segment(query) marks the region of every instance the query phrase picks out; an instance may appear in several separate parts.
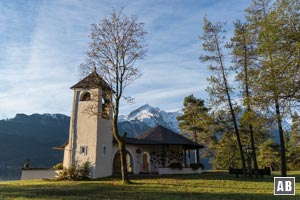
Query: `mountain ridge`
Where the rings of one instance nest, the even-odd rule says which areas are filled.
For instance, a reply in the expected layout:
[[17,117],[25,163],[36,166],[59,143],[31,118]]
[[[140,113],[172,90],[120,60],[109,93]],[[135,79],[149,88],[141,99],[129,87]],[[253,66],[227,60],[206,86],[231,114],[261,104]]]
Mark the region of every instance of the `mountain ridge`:
[[[63,157],[63,151],[53,150],[52,147],[59,146],[65,143],[68,139],[69,131],[70,117],[62,114],[48,114],[50,113],[40,114],[35,113],[30,115],[19,113],[13,118],[0,120],[0,180],[6,179],[11,180],[20,178],[21,169],[26,160],[30,160],[31,167],[51,167],[62,161]],[[132,116],[128,120],[125,116],[120,121],[118,125],[121,133],[127,132],[129,137],[134,137],[150,129],[157,125],[163,125],[168,128],[176,130],[177,126],[174,126],[175,121],[164,121],[164,119],[172,120],[176,120],[176,113],[169,113],[153,107],[149,105],[145,105],[134,110],[126,116]]]
[[[22,114],[18,114],[13,118],[0,120],[0,179],[7,179],[11,180],[20,178],[21,168],[27,159],[29,159],[32,167],[51,167],[62,161],[63,157],[63,151],[53,150],[52,147],[61,145],[68,141],[70,117],[62,114],[48,114],[50,113],[40,114],[35,113],[30,115]],[[157,107],[152,107],[149,103],[142,106],[125,115],[120,115],[119,122],[118,124],[120,133],[124,133],[127,132],[128,137],[135,137],[156,126],[161,125],[174,131],[179,133],[178,122],[175,118],[183,113],[181,111],[171,112],[164,111]],[[274,134],[276,143],[278,139],[276,131],[274,128]],[[289,128],[291,125],[286,122],[285,127]],[[202,162],[206,162],[204,159]]]

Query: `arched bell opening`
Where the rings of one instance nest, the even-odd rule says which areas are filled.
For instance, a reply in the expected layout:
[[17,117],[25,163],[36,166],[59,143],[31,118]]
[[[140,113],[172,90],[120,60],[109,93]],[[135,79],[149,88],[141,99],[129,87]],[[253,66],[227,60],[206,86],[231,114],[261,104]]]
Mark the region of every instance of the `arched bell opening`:
[[81,95],[80,100],[81,101],[90,101],[91,99],[91,94],[89,92],[85,92]]

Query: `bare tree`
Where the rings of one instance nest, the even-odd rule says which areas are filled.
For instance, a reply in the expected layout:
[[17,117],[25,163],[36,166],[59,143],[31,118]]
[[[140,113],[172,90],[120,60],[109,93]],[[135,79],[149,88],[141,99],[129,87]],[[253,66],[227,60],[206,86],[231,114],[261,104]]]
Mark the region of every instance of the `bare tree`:
[[130,101],[133,99],[124,96],[125,88],[135,80],[141,76],[139,69],[135,65],[136,61],[145,57],[146,49],[145,38],[146,32],[144,29],[144,23],[138,22],[138,18],[134,16],[127,17],[122,10],[118,11],[113,9],[109,18],[105,18],[97,24],[92,24],[90,37],[92,41],[89,45],[89,49],[87,52],[87,57],[85,63],[80,66],[80,72],[84,75],[90,73],[95,68],[102,77],[109,85],[113,91],[111,105],[113,112],[112,124],[113,128],[113,135],[118,144],[120,154],[121,170],[122,179],[123,183],[129,182],[127,174],[127,166],[125,157],[126,153],[125,147],[126,141],[126,133],[119,133],[118,127],[117,125],[121,98],[124,97],[126,101]]

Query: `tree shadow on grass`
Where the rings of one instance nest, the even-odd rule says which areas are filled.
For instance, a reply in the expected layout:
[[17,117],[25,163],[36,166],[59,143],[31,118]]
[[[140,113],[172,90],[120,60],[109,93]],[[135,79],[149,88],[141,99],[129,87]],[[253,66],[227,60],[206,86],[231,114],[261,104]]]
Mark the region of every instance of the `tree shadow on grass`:
[[[178,175],[134,175],[130,176],[131,181],[132,180],[147,179],[173,179],[192,180],[224,180],[239,181],[246,182],[244,181],[253,182],[273,182],[273,179],[274,175],[261,177],[257,178],[253,177],[252,178],[248,177],[245,178],[241,176],[237,177],[235,177],[235,175],[223,173],[218,173],[220,174],[215,173],[211,173],[207,172],[209,173],[198,174]],[[119,180],[116,178],[115,176],[115,180]]]
[[[134,180],[145,179],[171,179],[192,180],[225,180],[247,182],[272,182],[273,184],[274,178],[275,177],[280,177],[280,175],[278,174],[273,174],[270,176],[267,175],[263,177],[264,178],[260,177],[257,178],[253,176],[254,177],[246,177],[246,178],[242,176],[237,177],[233,174],[229,174],[228,172],[205,172],[201,174],[195,174],[175,175],[159,175],[155,174],[141,175],[134,175],[130,176],[130,179]],[[298,174],[288,174],[288,176],[292,177],[296,177],[296,179],[300,179],[300,175]],[[117,177],[115,177],[115,180],[117,180]]]
[[213,193],[209,192],[205,192],[200,189],[192,192],[187,189],[186,191],[182,190],[178,191],[168,191],[167,188],[156,186],[158,187],[147,187],[146,185],[141,187],[133,186],[110,185],[102,184],[95,182],[87,182],[71,185],[67,182],[63,185],[49,185],[45,184],[33,185],[1,185],[0,190],[0,198],[1,200],[21,198],[24,199],[52,199],[56,200],[61,199],[123,199],[164,199],[181,200],[186,199],[190,200],[197,199],[249,199],[257,200],[274,199],[299,199],[299,195],[293,196],[275,196],[271,194],[256,194],[250,193],[246,194],[241,191],[238,193],[217,192]]

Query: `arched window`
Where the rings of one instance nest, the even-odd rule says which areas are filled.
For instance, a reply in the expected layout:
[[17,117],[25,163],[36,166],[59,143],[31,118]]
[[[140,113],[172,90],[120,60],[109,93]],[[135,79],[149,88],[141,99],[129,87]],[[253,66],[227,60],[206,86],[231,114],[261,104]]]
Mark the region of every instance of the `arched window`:
[[84,93],[80,100],[81,101],[90,101],[91,100],[91,96],[89,92],[85,92],[87,93]]

